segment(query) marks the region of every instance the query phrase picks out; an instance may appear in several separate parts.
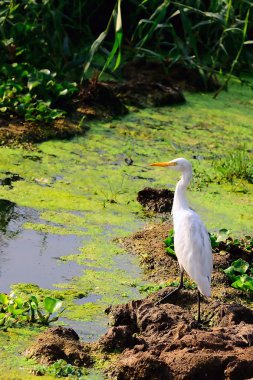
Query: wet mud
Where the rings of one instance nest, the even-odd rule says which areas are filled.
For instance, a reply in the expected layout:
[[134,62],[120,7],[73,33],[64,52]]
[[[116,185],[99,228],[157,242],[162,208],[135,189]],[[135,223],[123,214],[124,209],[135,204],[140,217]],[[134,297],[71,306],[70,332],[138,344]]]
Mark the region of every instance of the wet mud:
[[174,194],[174,192],[173,192],[168,189],[158,189],[147,187],[144,188],[144,189],[138,192],[137,201],[148,211],[158,212],[160,213],[167,212],[171,212]]
[[[197,289],[184,289],[174,294],[168,299],[166,304],[157,305],[156,303],[174,288],[168,287],[152,294],[142,300],[132,301],[126,304],[113,307],[107,310],[112,326],[99,342],[100,348],[105,351],[119,350],[121,354],[109,369],[107,374],[109,378],[122,380],[135,379],[214,379],[248,379],[252,377],[253,369],[253,310],[240,303],[238,295],[243,296],[239,291],[230,287],[223,269],[227,268],[232,260],[236,259],[236,252],[220,255],[217,248],[214,254],[214,268],[212,281],[213,293],[212,298],[208,300],[202,297],[201,310],[201,324],[196,323],[197,309]],[[145,229],[118,241],[127,251],[140,255],[147,279],[157,283],[178,280],[178,266],[177,261],[166,253],[164,240],[172,226],[168,221],[163,223],[147,225]],[[244,299],[246,305],[249,300],[246,295]]]
[[46,330],[46,331],[39,335],[37,339],[31,347],[24,352],[24,355],[28,358],[32,358],[41,364],[49,365],[53,363],[58,360],[62,359],[69,363],[73,365],[80,366],[87,366],[91,365],[92,360],[90,354],[90,350],[89,346],[81,342],[77,334],[73,329],[58,326],[56,327],[52,327]]
[[109,369],[107,373],[110,378],[123,380],[136,379],[155,379],[159,380],[182,379],[245,379],[250,378],[253,372],[253,312],[245,307],[236,305],[228,305],[216,302],[212,302],[206,306],[213,314],[213,320],[217,317],[213,328],[198,325],[190,313],[183,307],[178,305],[184,298],[192,299],[191,294],[184,290],[177,298],[171,299],[170,303],[157,306],[153,303],[158,297],[153,296],[141,301],[133,301],[125,305],[114,307],[111,311],[111,317],[113,321],[113,327],[98,341],[102,350],[109,351],[117,349],[122,351],[117,360]]

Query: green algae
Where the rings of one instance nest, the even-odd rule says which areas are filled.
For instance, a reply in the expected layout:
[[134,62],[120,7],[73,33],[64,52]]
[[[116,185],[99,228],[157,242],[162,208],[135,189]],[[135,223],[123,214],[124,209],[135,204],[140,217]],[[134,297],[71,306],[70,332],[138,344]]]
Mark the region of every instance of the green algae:
[[[31,340],[35,338],[42,329],[34,328],[27,328],[23,329],[17,328],[11,328],[6,332],[0,330],[1,351],[0,372],[0,380],[11,380],[15,379],[20,380],[31,380],[37,379],[37,376],[31,375],[30,370],[37,364],[32,360],[27,360],[22,354],[25,350],[31,344]],[[42,378],[45,380],[50,380],[54,378],[51,376],[46,376]]]
[[[242,148],[250,151],[253,145],[252,122],[253,118],[252,93],[248,87],[240,87],[235,81],[230,87],[228,92],[221,93],[217,100],[209,94],[186,94],[187,104],[168,108],[146,109],[131,113],[120,120],[92,123],[85,137],[78,137],[68,141],[51,141],[40,144],[36,152],[28,152],[24,149],[0,148],[0,170],[3,179],[6,172],[18,173],[24,180],[15,183],[13,189],[0,186],[0,197],[16,203],[20,206],[33,208],[39,212],[39,221],[25,221],[23,228],[53,235],[75,235],[81,238],[80,248],[60,258],[63,262],[74,261],[83,267],[82,275],[75,277],[66,283],[55,283],[53,289],[43,289],[34,284],[17,284],[12,287],[17,293],[43,296],[48,295],[62,299],[66,308],[64,315],[68,320],[105,322],[104,310],[110,305],[141,297],[137,289],[142,283],[138,266],[138,259],[134,257],[125,259],[124,252],[113,242],[114,238],[133,232],[145,223],[142,209],[136,201],[136,193],[146,186],[168,186],[173,190],[178,177],[167,170],[150,168],[149,162],[167,160],[181,156],[191,159],[194,167],[195,178],[188,192],[190,203],[201,215],[209,230],[218,230],[224,227],[231,229],[238,235],[251,232],[253,225],[252,215],[253,211],[252,197],[253,185],[239,179],[233,184],[216,184],[214,162],[218,157]],[[18,341],[21,345],[23,337],[16,336],[17,345],[13,346],[7,367],[10,372],[12,368],[11,359],[14,355],[18,363],[23,366],[23,360],[18,355]],[[91,294],[97,296],[94,302],[84,300]],[[7,356],[0,353],[2,365],[7,362]],[[130,159],[134,162],[129,166],[126,159]],[[3,348],[7,348],[7,341],[3,341]],[[9,379],[14,379],[15,375],[9,375]],[[83,304],[75,302],[83,299]]]

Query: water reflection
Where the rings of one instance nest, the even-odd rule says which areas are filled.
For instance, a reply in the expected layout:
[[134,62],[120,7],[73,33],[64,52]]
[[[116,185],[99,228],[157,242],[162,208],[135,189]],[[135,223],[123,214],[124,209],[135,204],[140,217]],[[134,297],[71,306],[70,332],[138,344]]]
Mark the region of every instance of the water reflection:
[[57,259],[61,256],[70,254],[77,250],[81,243],[79,238],[74,235],[65,236],[30,230],[23,229],[22,226],[26,221],[33,222],[39,220],[39,215],[35,210],[23,207],[19,207],[14,203],[4,199],[0,199],[0,229],[1,233],[0,238],[0,292],[9,292],[11,284],[18,283],[32,283],[44,288],[52,289],[56,283],[65,282],[69,280],[75,275],[81,275],[83,268],[74,262],[63,262]]

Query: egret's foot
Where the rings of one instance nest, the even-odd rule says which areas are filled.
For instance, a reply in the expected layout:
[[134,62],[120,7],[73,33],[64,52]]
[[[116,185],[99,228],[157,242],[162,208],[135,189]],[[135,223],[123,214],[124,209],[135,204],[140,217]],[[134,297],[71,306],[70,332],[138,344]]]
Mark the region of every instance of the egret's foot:
[[177,288],[176,288],[169,293],[165,296],[155,303],[155,307],[156,306],[160,304],[163,303],[173,294],[177,292],[181,289],[183,288],[183,271],[181,268],[180,278],[180,282]]
[[183,286],[180,286],[178,287],[167,294],[165,295],[167,296],[165,296],[156,302],[155,305],[156,306],[163,303],[172,295],[178,292]]

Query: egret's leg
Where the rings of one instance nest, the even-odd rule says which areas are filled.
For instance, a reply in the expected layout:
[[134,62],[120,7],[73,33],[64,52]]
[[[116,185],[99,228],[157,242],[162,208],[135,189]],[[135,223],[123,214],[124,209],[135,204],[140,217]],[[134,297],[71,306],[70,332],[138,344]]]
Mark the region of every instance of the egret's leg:
[[177,288],[173,289],[172,291],[155,303],[155,305],[158,305],[162,303],[173,294],[177,292],[181,289],[183,288],[183,271],[184,270],[180,269],[181,270],[180,275],[180,282]]
[[198,315],[197,322],[200,323],[201,322],[200,311],[200,304],[201,298],[199,290],[198,291]]

